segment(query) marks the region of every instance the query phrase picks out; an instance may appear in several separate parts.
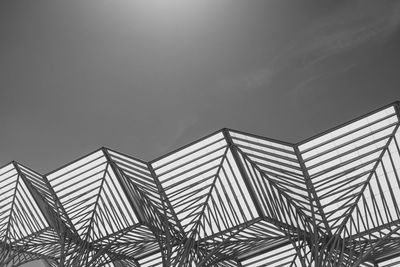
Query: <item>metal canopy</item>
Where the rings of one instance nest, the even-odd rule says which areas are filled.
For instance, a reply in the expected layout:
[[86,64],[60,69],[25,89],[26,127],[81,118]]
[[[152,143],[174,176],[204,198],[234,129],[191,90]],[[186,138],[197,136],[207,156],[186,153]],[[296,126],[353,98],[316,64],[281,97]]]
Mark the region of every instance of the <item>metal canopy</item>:
[[17,266],[40,258],[50,266],[273,266],[396,266],[400,260],[400,103],[396,102],[343,125],[296,144],[292,144],[229,129],[223,129],[150,162],[145,162],[107,148],[102,148],[45,175],[40,174],[16,162],[12,162],[0,168],[0,266]]

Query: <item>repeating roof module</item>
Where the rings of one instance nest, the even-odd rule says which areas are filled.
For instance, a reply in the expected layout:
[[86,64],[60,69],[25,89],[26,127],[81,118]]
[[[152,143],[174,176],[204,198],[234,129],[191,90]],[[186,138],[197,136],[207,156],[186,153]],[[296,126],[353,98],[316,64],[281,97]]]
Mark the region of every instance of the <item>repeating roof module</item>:
[[396,102],[330,130],[296,144],[275,140],[229,129],[223,129],[157,159],[146,162],[104,147],[45,175],[40,174],[16,162],[12,162],[0,168],[0,266],[17,266],[40,258],[50,266],[288,266],[392,266],[400,262],[400,103]]

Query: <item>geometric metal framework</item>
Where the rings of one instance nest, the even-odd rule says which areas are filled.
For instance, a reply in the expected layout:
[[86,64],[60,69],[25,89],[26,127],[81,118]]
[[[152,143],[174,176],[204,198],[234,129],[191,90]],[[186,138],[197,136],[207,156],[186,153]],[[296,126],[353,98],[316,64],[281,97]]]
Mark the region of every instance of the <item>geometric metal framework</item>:
[[293,144],[229,129],[223,129],[157,159],[146,162],[104,147],[69,164],[43,175],[17,162],[12,162],[0,168],[0,266],[17,266],[40,258],[50,266],[106,266],[113,267],[136,266],[335,266],[399,266],[400,259],[400,103],[396,102],[347,123],[301,142]]

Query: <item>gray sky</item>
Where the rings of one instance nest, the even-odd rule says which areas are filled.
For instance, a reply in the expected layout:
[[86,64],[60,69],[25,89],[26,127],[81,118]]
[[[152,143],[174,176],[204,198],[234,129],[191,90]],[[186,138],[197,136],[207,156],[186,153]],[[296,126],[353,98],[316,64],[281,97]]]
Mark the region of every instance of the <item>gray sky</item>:
[[106,146],[145,160],[150,160],[218,129],[226,127],[292,142],[296,142],[386,104],[400,99],[400,2],[384,0],[347,1],[327,0],[301,1],[289,0],[250,1],[212,0],[79,0],[61,1],[39,0],[32,1],[4,0],[0,2],[0,119],[1,125],[0,148],[0,165],[16,160],[42,173],[46,173],[102,146]]

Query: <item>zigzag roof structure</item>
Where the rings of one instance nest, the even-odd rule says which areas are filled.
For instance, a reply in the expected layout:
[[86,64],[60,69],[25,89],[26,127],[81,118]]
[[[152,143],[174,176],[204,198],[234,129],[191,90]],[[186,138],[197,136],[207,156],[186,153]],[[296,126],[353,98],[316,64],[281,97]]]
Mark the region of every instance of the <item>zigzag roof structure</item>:
[[104,147],[47,174],[43,175],[17,162],[12,162],[0,168],[0,266],[18,266],[30,261],[42,259],[50,266],[104,266],[113,267],[136,266],[353,266],[375,267],[380,266],[396,266],[400,261],[400,104],[396,102],[297,144],[288,143],[229,129],[223,129],[157,159],[146,162]]

